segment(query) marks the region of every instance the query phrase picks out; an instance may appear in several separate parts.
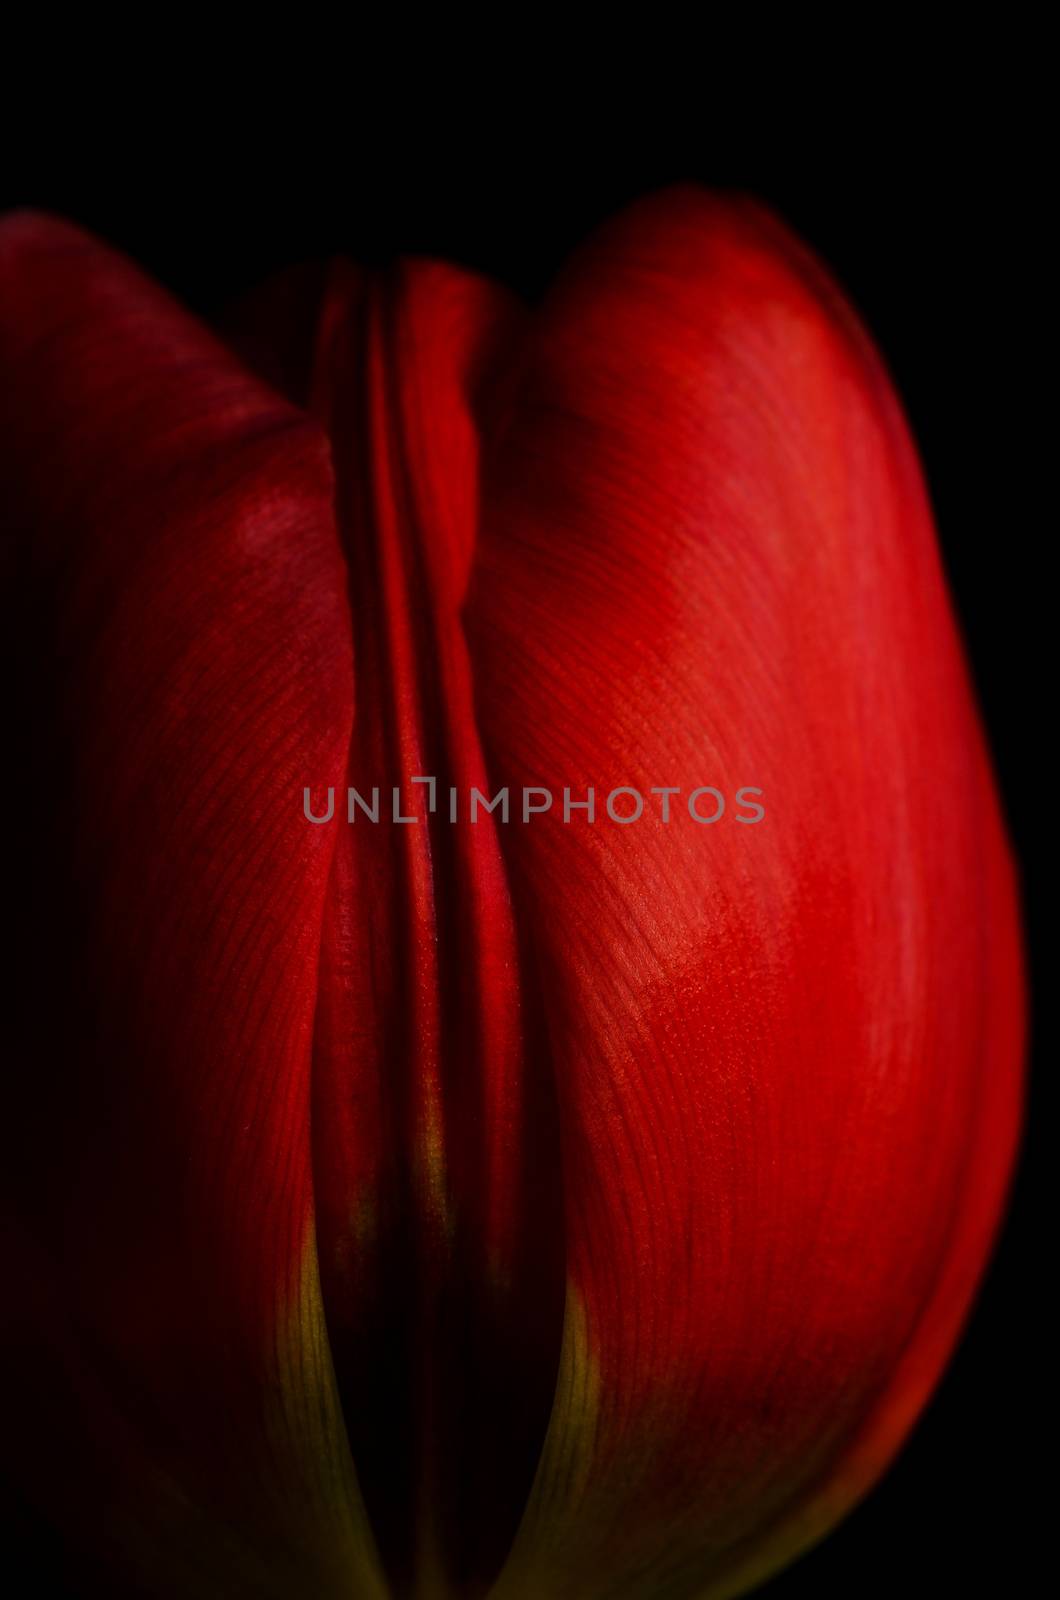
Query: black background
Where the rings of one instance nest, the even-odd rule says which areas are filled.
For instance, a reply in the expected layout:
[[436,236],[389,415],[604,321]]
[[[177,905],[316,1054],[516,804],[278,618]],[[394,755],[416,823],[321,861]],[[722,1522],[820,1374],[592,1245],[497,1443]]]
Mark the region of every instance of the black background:
[[[498,119],[497,105],[455,139],[443,107],[410,132],[406,109],[306,125],[279,96],[216,129],[203,127],[193,92],[172,105],[172,125],[158,138],[147,132],[143,108],[100,143],[91,106],[40,140],[41,110],[9,149],[1,205],[33,204],[71,216],[129,252],[192,306],[209,315],[279,265],[335,250],[378,262],[400,253],[430,253],[482,268],[533,299],[574,243],[599,219],[640,192],[679,178],[748,190],[769,201],[830,264],[882,348],[910,416],[934,499],[943,551],[978,686],[1024,881],[1027,925],[1040,1002],[1045,914],[1041,851],[1049,816],[1043,673],[1048,632],[1038,562],[1045,515],[1027,481],[1039,444],[1027,374],[1035,369],[1044,287],[1036,220],[1041,208],[1025,137],[983,97],[955,117],[946,106],[898,140],[907,110],[900,84],[870,111],[871,136],[843,108],[809,141],[788,110],[764,131],[757,111],[718,121],[692,116],[664,125],[632,94],[591,117],[558,124],[546,94],[524,106],[517,131]],[[971,1322],[945,1379],[898,1461],[879,1487],[824,1543],[760,1592],[771,1600],[1032,1593],[1046,1506],[1036,1451],[1049,1448],[1042,1391],[1046,1366],[1039,1289],[1045,1163],[1040,1098],[1032,1098],[1022,1161],[1007,1222]],[[42,1592],[63,1561],[46,1529],[31,1528],[28,1594]],[[1046,1054],[1038,1005],[1035,1056]]]

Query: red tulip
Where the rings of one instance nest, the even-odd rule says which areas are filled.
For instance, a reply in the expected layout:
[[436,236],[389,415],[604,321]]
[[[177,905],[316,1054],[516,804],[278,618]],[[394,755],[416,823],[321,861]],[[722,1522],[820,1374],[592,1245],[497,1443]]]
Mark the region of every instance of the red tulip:
[[[91,1568],[149,1595],[662,1600],[736,1595],[821,1535],[876,1478],[898,1447],[948,1358],[995,1231],[1017,1133],[1023,1005],[1013,872],[916,459],[889,382],[866,336],[816,261],[756,205],[679,190],[638,205],[587,243],[533,313],[470,274],[424,262],[372,277],[345,264],[289,277],[251,302],[223,344],[126,263],[64,223],[24,215],[0,229],[3,507],[20,549],[13,594],[35,687],[26,855],[48,917],[28,996],[14,1197],[21,1285],[10,1332],[20,1380],[14,1467]],[[492,800],[505,787],[514,808],[468,814],[472,789]]]

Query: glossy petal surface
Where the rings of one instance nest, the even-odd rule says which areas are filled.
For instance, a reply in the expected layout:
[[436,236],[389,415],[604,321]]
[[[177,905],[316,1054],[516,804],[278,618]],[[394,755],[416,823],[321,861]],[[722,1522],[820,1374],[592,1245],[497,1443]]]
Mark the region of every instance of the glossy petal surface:
[[[573,788],[682,786],[670,824],[648,813],[634,827],[550,816],[507,835],[515,900],[540,960],[562,1131],[568,1297],[560,1386],[533,1499],[497,1597],[678,1597],[732,1593],[818,1534],[883,1466],[945,1360],[989,1243],[1011,1158],[1017,1114],[1022,1001],[1012,875],[917,464],[887,380],[864,335],[820,269],[772,219],[751,206],[678,190],[631,210],[579,253],[539,313],[510,419],[491,459],[469,623],[483,734],[496,779]],[[683,798],[698,785],[763,790],[765,821],[691,826]]]

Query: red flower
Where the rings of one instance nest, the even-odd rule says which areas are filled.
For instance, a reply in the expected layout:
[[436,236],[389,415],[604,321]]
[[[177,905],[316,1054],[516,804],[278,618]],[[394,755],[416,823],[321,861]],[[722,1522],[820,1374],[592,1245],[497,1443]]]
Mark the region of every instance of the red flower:
[[[288,277],[249,304],[223,344],[119,258],[65,224],[26,215],[0,227],[3,511],[17,538],[13,602],[35,691],[24,854],[45,914],[29,928],[14,1195],[20,1287],[8,1340],[21,1375],[14,1466],[84,1555],[137,1593],[208,1596],[481,1595],[497,1600],[678,1600],[737,1594],[824,1531],[885,1467],[945,1363],[990,1246],[1017,1137],[1023,1002],[1013,873],[916,460],[889,383],[865,335],[815,260],[757,206],[678,190],[638,205],[591,240],[531,314],[468,273],[421,262],[375,277],[344,265]],[[382,813],[345,821],[348,788]],[[514,806],[467,815],[472,789]]]

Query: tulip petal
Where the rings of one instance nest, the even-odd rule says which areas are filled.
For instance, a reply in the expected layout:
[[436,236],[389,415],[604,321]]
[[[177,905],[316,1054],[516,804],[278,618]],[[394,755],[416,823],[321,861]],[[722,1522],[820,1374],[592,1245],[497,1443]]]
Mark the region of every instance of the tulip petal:
[[[516,393],[487,448],[481,528],[467,618],[485,757],[494,783],[570,786],[574,799],[630,785],[649,803],[636,827],[553,812],[504,835],[515,911],[540,969],[563,1147],[567,1305],[560,1381],[534,1493],[494,1600],[677,1600],[736,1594],[818,1536],[884,1467],[950,1352],[995,1227],[1018,1127],[1022,1000],[1013,875],[917,464],[887,379],[862,330],[819,267],[779,224],[751,204],[678,190],[637,206],[586,245],[554,287],[525,343]],[[691,820],[688,792],[710,784],[730,807],[715,826]],[[742,826],[733,813],[741,785],[762,790],[763,820]],[[668,825],[653,786],[680,786]]]
[[345,1437],[325,1329],[316,1256],[309,1115],[311,1043],[319,945],[335,835],[302,818],[302,784],[342,781],[350,741],[353,693],[349,610],[325,438],[128,264],[66,225],[29,214],[0,228],[0,355],[5,456],[4,515],[16,538],[14,603],[21,647],[38,698],[21,824],[40,914],[28,930],[16,1149],[8,1166],[23,1218],[21,1287],[10,1323],[21,1382],[18,1440],[29,1480],[139,1594],[381,1596],[384,1591]]
[[[338,478],[339,517],[350,566],[357,655],[357,694],[347,785],[380,810],[375,824],[358,810],[338,841],[326,913],[314,1060],[314,1146],[320,1204],[318,1229],[328,1325],[354,1453],[376,1534],[398,1592],[480,1594],[506,1554],[529,1490],[554,1384],[562,1303],[562,1247],[555,1138],[532,989],[524,973],[494,813],[467,821],[471,788],[491,797],[475,722],[473,690],[460,618],[477,527],[478,442],[471,409],[519,329],[519,314],[500,291],[455,268],[414,262],[390,275],[373,278],[336,266],[321,304],[311,401],[329,431]],[[452,789],[458,794],[459,820],[449,820]]]

